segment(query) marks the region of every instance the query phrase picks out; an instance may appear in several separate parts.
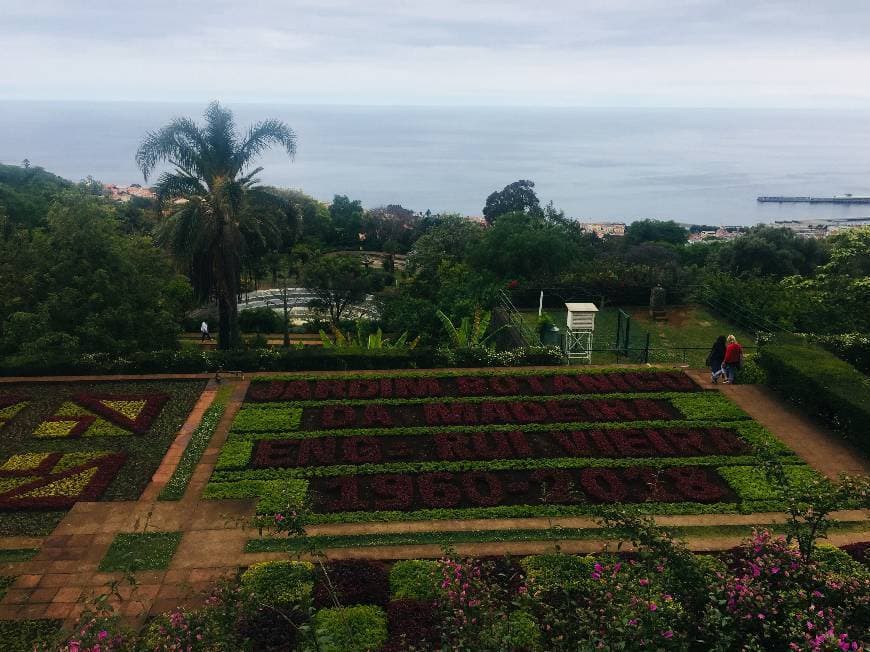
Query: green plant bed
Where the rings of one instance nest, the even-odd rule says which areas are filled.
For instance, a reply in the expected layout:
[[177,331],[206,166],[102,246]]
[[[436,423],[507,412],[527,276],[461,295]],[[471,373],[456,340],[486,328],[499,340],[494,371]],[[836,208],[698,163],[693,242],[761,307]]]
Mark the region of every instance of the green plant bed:
[[225,411],[227,402],[232,391],[232,387],[226,386],[219,390],[212,404],[205,412],[199,425],[192,434],[187,446],[173,474],[159,495],[158,500],[180,500],[183,496],[193,474],[195,468],[209,444]]
[[58,634],[63,623],[63,620],[0,620],[0,639],[4,652],[32,652],[36,649],[47,649]]
[[20,562],[32,560],[39,552],[39,548],[18,548],[14,549],[0,549],[0,563],[13,562]]
[[[391,546],[424,545],[448,546],[457,544],[535,541],[550,541],[556,544],[561,541],[580,540],[609,540],[623,538],[626,533],[618,529],[604,528],[563,528],[559,526],[547,529],[527,529],[463,531],[440,531],[409,533],[392,533],[376,535],[352,535],[312,536],[301,538],[276,537],[253,539],[246,542],[245,553],[282,552],[296,552],[337,548],[357,548]],[[698,538],[743,537],[751,535],[753,529],[762,528],[781,534],[787,530],[781,525],[753,525],[689,526],[670,528],[677,536]],[[402,581],[395,584],[401,588],[395,597],[429,597],[428,591],[421,595],[414,587],[424,590],[429,586],[420,580],[431,571],[426,565],[416,574],[406,573],[418,581],[412,582]],[[870,522],[866,521],[835,522],[831,531],[843,533],[869,531]],[[394,576],[391,572],[391,587]],[[396,562],[401,564],[414,562]]]
[[123,533],[116,536],[99,566],[99,570],[104,572],[115,571],[122,571],[163,570],[167,568],[183,535],[179,532],[160,532],[158,533]]
[[0,536],[19,536],[23,535],[34,536],[47,536],[51,534],[66,514],[66,511],[42,511],[38,512],[22,511],[0,513]]
[[8,589],[15,582],[16,578],[15,576],[6,576],[0,575],[0,599],[2,599]]

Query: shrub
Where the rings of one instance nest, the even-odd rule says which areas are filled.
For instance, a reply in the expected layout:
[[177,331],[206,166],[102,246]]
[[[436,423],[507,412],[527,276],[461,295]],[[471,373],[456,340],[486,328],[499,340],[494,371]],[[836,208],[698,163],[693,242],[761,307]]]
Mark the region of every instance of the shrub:
[[545,592],[576,589],[588,583],[593,571],[594,559],[588,556],[584,557],[562,554],[545,554],[526,557],[521,560],[521,565],[525,572],[528,583],[532,589],[539,589]]
[[870,431],[867,426],[870,422],[870,380],[848,364],[821,348],[810,345],[788,344],[762,346],[758,361],[768,374],[770,384],[791,400],[805,408],[807,412],[818,415],[828,420],[847,437],[866,451],[870,451]]
[[243,309],[239,311],[239,327],[243,333],[274,333],[283,332],[283,319],[281,315],[270,308],[266,307],[259,308]]
[[390,570],[389,581],[392,597],[396,599],[404,599],[408,598],[421,600],[434,599],[438,594],[438,584],[440,577],[438,563],[434,561],[422,560],[405,560],[396,562]]
[[313,588],[313,565],[308,562],[280,561],[272,561],[253,564],[242,574],[241,579],[242,586],[252,592],[259,601],[272,606],[305,605],[310,601]]
[[829,544],[817,544],[815,552],[815,559],[823,571],[827,573],[854,576],[867,575],[869,570],[863,564],[856,560],[847,552]]
[[323,652],[372,652],[380,649],[387,640],[387,621],[383,608],[371,605],[360,605],[351,607],[321,609],[315,616],[315,632],[319,648]]
[[494,621],[491,625],[489,631],[485,631],[482,636],[482,641],[488,649],[499,650],[523,650],[532,652],[541,649],[541,632],[535,618],[526,611],[519,610],[511,613],[506,618]]
[[389,584],[386,566],[381,562],[358,560],[347,560],[331,562],[317,568],[315,572],[314,603],[316,607],[323,607],[337,603],[344,605],[364,604],[385,605],[389,600]]

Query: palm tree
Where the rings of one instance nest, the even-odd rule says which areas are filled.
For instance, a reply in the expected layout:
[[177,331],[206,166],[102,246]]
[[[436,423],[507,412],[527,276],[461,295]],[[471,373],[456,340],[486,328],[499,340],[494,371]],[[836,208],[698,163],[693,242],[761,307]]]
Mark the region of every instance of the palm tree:
[[296,136],[292,129],[277,119],[255,123],[241,139],[237,133],[232,113],[213,101],[204,112],[205,124],[202,128],[189,118],[176,118],[158,131],[148,132],[135,156],[146,182],[159,163],[169,163],[174,169],[161,175],[154,187],[160,204],[172,211],[157,237],[179,259],[187,265],[195,293],[202,299],[213,297],[217,300],[219,316],[219,347],[231,348],[239,342],[237,299],[240,285],[240,271],[245,232],[258,232],[258,213],[264,205],[275,205],[279,198],[258,187],[255,177],[263,167],[251,168],[252,161],[267,148],[280,144],[292,159],[296,150]]

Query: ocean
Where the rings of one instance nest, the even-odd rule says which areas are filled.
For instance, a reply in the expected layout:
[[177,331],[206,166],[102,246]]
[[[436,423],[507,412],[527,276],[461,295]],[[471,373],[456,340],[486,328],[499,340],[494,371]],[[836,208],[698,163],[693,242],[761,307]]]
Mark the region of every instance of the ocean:
[[[298,154],[292,162],[276,149],[261,157],[263,183],[296,188],[327,202],[336,194],[345,194],[369,207],[397,203],[414,210],[480,215],[487,195],[517,179],[533,179],[542,204],[551,200],[570,217],[585,221],[655,218],[714,225],[749,224],[795,219],[870,216],[870,205],[757,204],[757,195],[870,195],[870,112],[814,110],[455,107],[379,107],[230,104],[241,128],[266,117],[285,120],[298,134]],[[0,101],[0,163],[17,164],[24,159],[74,181],[89,175],[106,183],[143,183],[134,161],[134,153],[144,134],[178,115],[200,118],[204,104],[39,102]]]

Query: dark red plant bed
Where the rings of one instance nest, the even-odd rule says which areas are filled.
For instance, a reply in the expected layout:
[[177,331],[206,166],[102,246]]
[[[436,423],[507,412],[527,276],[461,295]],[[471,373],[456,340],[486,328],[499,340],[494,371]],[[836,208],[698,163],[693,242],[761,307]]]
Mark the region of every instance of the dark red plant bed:
[[346,606],[365,604],[386,605],[389,600],[389,588],[388,569],[385,563],[378,561],[356,560],[331,561],[323,567],[316,565],[314,578],[313,599],[315,607],[334,607],[337,603]]
[[410,404],[385,404],[373,403],[357,406],[341,404],[318,407],[304,407],[301,419],[301,429],[306,430],[357,428],[377,428],[433,426],[547,423],[596,422],[617,422],[671,420],[682,418],[681,413],[666,399],[564,399],[513,401],[433,402]]
[[411,511],[423,509],[485,507],[520,505],[604,503],[677,502],[717,503],[736,500],[735,495],[718,473],[712,468],[685,466],[658,470],[650,467],[561,469],[554,468],[531,470],[444,472],[356,475],[311,479],[309,489],[314,511],[320,513],[351,511]]
[[388,627],[390,638],[381,652],[395,651],[404,652],[410,648],[417,649],[436,649],[439,641],[438,621],[435,602],[429,601],[408,599],[392,600],[386,607]]
[[406,461],[444,461],[576,457],[682,457],[712,455],[739,455],[751,450],[732,428],[693,428],[677,427],[652,429],[614,429],[558,430],[533,432],[505,431],[466,433],[438,433],[431,435],[403,436],[336,436],[297,439],[261,440],[256,443],[251,465],[255,468],[296,468],[347,464],[382,463]]
[[571,394],[583,394],[655,392],[693,392],[702,389],[690,378],[680,371],[645,372],[616,372],[596,374],[520,375],[417,377],[364,379],[296,380],[279,380],[251,383],[246,398],[248,402],[296,401],[337,399],[341,400],[465,396],[547,396]]

